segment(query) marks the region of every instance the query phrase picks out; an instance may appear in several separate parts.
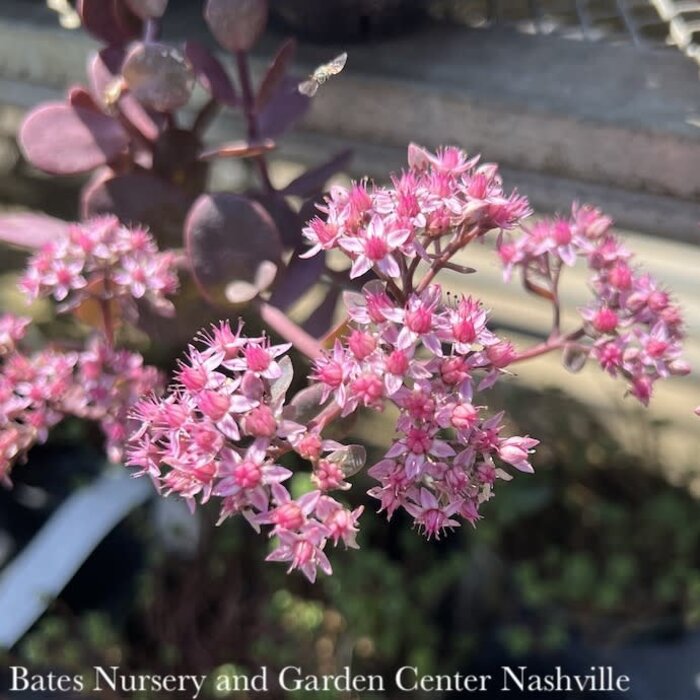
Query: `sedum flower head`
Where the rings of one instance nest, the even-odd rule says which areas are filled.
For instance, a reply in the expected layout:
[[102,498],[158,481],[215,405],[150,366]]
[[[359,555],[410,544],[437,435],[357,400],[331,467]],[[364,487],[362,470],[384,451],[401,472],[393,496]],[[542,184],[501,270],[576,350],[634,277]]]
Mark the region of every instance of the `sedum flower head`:
[[468,158],[464,152],[455,148],[445,148],[432,155],[418,146],[410,146],[408,156],[408,169],[399,176],[394,177],[390,186],[382,187],[363,182],[354,183],[349,189],[337,186],[332,188],[321,210],[325,215],[325,221],[318,217],[312,219],[303,232],[312,247],[301,257],[309,257],[323,250],[340,249],[353,261],[349,277],[356,278],[372,269],[388,278],[397,278],[401,275],[400,262],[426,256],[425,239],[440,239],[445,246],[465,228],[477,227],[481,236],[493,229],[511,229],[531,212],[527,200],[516,193],[505,194],[496,165],[479,163],[479,158]]
[[[224,322],[201,334],[188,351],[167,394],[162,399],[152,396],[139,401],[130,415],[137,426],[129,442],[127,464],[140,470],[137,474],[148,474],[163,495],[178,494],[193,508],[214,498],[219,502],[220,521],[241,514],[257,532],[267,525],[278,544],[268,558],[272,561],[287,561],[313,581],[318,567],[327,574],[332,570],[323,550],[328,543],[355,546],[355,522],[361,510],[350,511],[327,493],[348,487],[341,474],[330,467],[327,456],[344,448],[338,443],[321,438],[320,434],[294,421],[292,408],[285,406],[285,395],[292,378],[291,362],[285,354],[290,344],[273,345],[266,336],[250,338],[242,335],[242,324],[235,329]],[[283,485],[293,474],[277,460],[289,451],[311,462],[319,488],[295,500]]]
[[360,294],[346,294],[352,331],[316,361],[312,378],[322,385],[323,397],[332,397],[344,416],[362,407],[380,410],[390,403],[398,410],[395,439],[383,459],[368,470],[380,483],[370,491],[390,517],[399,507],[408,511],[428,537],[439,537],[443,530],[458,526],[461,518],[475,523],[481,503],[491,498],[495,478],[509,478],[503,466],[531,473],[529,456],[537,441],[527,437],[502,437],[502,415],[487,417],[482,406],[475,405],[475,395],[491,386],[506,369],[507,363],[493,361],[488,350],[499,347],[503,342],[486,327],[487,313],[479,301],[466,296],[447,303],[439,286],[434,284],[402,305],[391,302],[381,282],[369,282]]
[[105,437],[106,450],[111,461],[121,461],[123,447],[130,429],[128,415],[131,408],[144,393],[156,391],[161,383],[160,373],[154,368],[144,365],[142,355],[112,348],[99,337],[92,339],[85,350],[68,352],[53,348],[26,354],[21,347],[21,340],[28,320],[5,314],[0,320],[0,480],[9,483],[9,474],[15,462],[22,460],[33,445],[45,442],[51,428],[69,415],[98,422]]
[[135,302],[142,299],[148,302],[160,313],[171,314],[173,310],[172,304],[166,297],[177,291],[178,283],[173,252],[160,252],[153,238],[145,229],[125,227],[115,216],[103,216],[81,223],[73,224],[65,235],[44,245],[30,260],[28,267],[20,281],[20,288],[31,302],[40,297],[51,297],[65,308],[72,308],[92,297],[105,300],[116,300],[133,315]]
[[582,333],[587,345],[581,350],[597,361],[603,370],[613,376],[621,376],[626,380],[629,392],[645,405],[649,402],[655,381],[674,375],[688,374],[689,367],[682,357],[684,330],[681,310],[673,301],[671,295],[650,275],[639,269],[634,263],[632,254],[611,231],[612,221],[594,208],[574,206],[570,217],[541,221],[514,240],[501,239],[499,250],[507,280],[517,267],[529,278],[543,277],[546,271],[574,265],[578,259],[584,259],[590,271],[589,286],[594,298],[579,312],[584,322]]

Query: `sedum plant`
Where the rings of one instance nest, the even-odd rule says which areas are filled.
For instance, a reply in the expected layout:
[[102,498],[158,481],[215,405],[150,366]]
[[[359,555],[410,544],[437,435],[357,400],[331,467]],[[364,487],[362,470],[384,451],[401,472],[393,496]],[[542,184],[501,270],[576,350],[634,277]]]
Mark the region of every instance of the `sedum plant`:
[[[325,181],[349,162],[350,151],[340,153],[330,161],[307,171],[280,189],[270,179],[267,156],[277,148],[277,142],[306,112],[312,100],[297,89],[301,78],[290,73],[297,46],[292,38],[282,44],[256,86],[252,79],[248,56],[266,27],[268,10],[267,0],[206,0],[203,18],[222,50],[231,55],[235,74],[205,45],[192,39],[179,46],[160,37],[168,0],[79,0],[77,7],[84,29],[104,46],[89,59],[86,85],[71,86],[64,101],[40,104],[25,117],[17,139],[25,156],[37,169],[56,175],[89,175],[80,197],[81,219],[114,213],[124,224],[147,226],[162,247],[184,249],[197,290],[206,301],[227,306],[249,302],[278,279],[276,302],[286,309],[326,273],[323,258],[297,265],[285,276],[284,260],[303,245],[302,228],[314,201],[320,198]],[[209,192],[210,167],[213,162],[231,158],[249,160],[258,182],[246,192]],[[0,223],[0,238],[27,247],[40,245],[47,229],[65,228],[65,222],[18,214]],[[236,140],[215,144],[205,144],[209,128],[219,112],[238,113],[244,131]],[[199,108],[191,107],[191,95],[197,82],[208,97]],[[331,315],[324,307],[310,324],[323,330]]]
[[[558,350],[574,370],[590,357],[605,371],[626,381],[628,392],[646,405],[656,380],[690,371],[681,356],[682,318],[669,293],[633,264],[631,254],[611,231],[611,221],[594,208],[574,206],[570,216],[527,224],[530,208],[524,196],[504,193],[497,168],[450,147],[432,153],[411,145],[407,169],[384,186],[358,181],[348,189],[334,186],[304,230],[308,257],[336,249],[349,259],[348,279],[366,281],[360,290],[345,293],[346,321],[324,341],[315,339],[267,303],[265,319],[287,342],[275,345],[267,335],[248,337],[241,322],[224,321],[201,332],[189,347],[167,391],[161,392],[156,370],[144,367],[140,355],[116,349],[117,323],[127,323],[138,314],[137,300],[150,303],[161,313],[173,313],[167,296],[177,292],[176,255],[160,251],[146,230],[126,228],[114,215],[75,225],[33,255],[19,285],[28,298],[52,296],[63,310],[80,310],[92,303],[102,323],[84,351],[52,349],[28,356],[18,348],[28,321],[7,315],[2,320],[2,475],[65,414],[100,420],[112,460],[121,459],[126,444],[126,464],[152,479],[160,493],[182,496],[191,506],[216,499],[222,521],[241,514],[257,532],[264,528],[278,543],[267,558],[288,563],[314,581],[317,568],[332,573],[325,549],[329,543],[354,547],[362,508],[350,509],[340,496],[352,487],[351,477],[365,466],[365,448],[331,439],[326,432],[340,419],[363,409],[379,411],[393,405],[396,431],[383,459],[367,469],[378,484],[369,491],[388,516],[403,508],[428,537],[437,537],[465,521],[475,524],[499,480],[511,479],[511,471],[532,472],[530,455],[538,440],[504,433],[504,413],[488,414],[487,391],[517,363]],[[518,270],[526,290],[552,304],[554,324],[548,340],[521,350],[488,328],[488,309],[477,298],[445,294],[437,278],[443,269],[474,272],[455,263],[455,254],[493,234],[506,279]],[[590,267],[591,302],[580,311],[581,326],[567,331],[560,328],[559,285],[566,268],[581,259]],[[294,471],[283,463],[291,452],[309,464],[311,489],[293,497],[287,486]],[[309,386],[288,397],[294,371],[288,352],[293,345],[310,358]]]
[[[295,214],[295,226],[284,229],[275,205],[289,195],[316,193],[344,157],[306,174],[279,192],[270,185],[265,158],[273,137],[302,112],[308,102],[284,75],[293,46],[284,44],[254,97],[245,56],[265,25],[266,5],[262,0],[208,0],[204,15],[219,43],[237,57],[241,98],[214,55],[191,43],[182,51],[156,42],[164,1],[83,2],[78,6],[87,29],[111,44],[95,58],[92,88],[71,90],[67,104],[42,106],[28,116],[20,135],[25,151],[35,164],[58,173],[100,168],[83,193],[83,224],[38,223],[26,236],[50,239],[32,255],[19,287],[29,300],[47,296],[82,320],[92,319],[93,329],[81,347],[59,342],[32,353],[21,345],[29,321],[6,314],[0,323],[0,474],[8,482],[12,465],[66,415],[99,421],[111,459],[151,478],[160,494],[181,496],[192,507],[215,500],[222,521],[241,515],[254,529],[276,539],[268,558],[302,571],[309,580],[332,571],[326,549],[339,544],[355,549],[362,507],[350,508],[345,497],[356,473],[365,468],[377,484],[368,491],[388,518],[403,509],[429,539],[465,523],[476,524],[499,484],[518,472],[532,472],[533,437],[507,434],[504,412],[488,412],[488,391],[520,362],[558,351],[573,371],[589,359],[624,382],[630,394],[647,405],[656,380],[690,371],[681,354],[683,319],[669,292],[634,264],[632,255],[612,232],[610,219],[593,207],[574,205],[569,215],[530,223],[527,198],[505,191],[497,168],[450,146],[433,153],[411,144],[406,169],[384,185],[361,180],[348,187],[333,186],[320,203]],[[251,300],[281,344],[266,333],[247,335],[242,320],[228,319],[200,331],[186,350],[169,386],[165,390],[159,372],[122,345],[130,335],[121,331],[147,309],[172,316],[179,277],[192,278],[210,303]],[[472,296],[453,296],[441,288],[440,271],[476,272],[455,260],[467,248],[491,238],[507,279],[518,274],[526,291],[552,305],[552,333],[542,342],[521,350],[489,328],[489,307]],[[344,286],[345,319],[332,333],[312,332],[287,319],[282,309],[319,279],[330,253],[347,259],[347,272],[334,274],[334,284]],[[395,430],[382,460],[367,466],[365,446],[349,443],[337,434],[343,419],[363,410],[389,409],[395,417]],[[248,196],[229,193],[198,194],[209,157],[252,157],[264,189]],[[203,152],[198,139],[213,110],[223,106],[243,106],[248,125],[248,141]],[[591,297],[576,328],[562,329],[559,288],[568,268],[580,262],[589,268]],[[194,75],[212,92],[190,131],[179,128],[175,113],[187,101]],[[280,263],[283,239],[294,252],[282,283],[265,295]],[[164,203],[154,192],[166,193],[182,215],[169,220],[158,207],[149,214],[139,203]],[[85,142],[47,149],[46,128]],[[165,224],[184,222],[184,249],[168,235]],[[289,484],[304,463],[309,485],[304,493]],[[290,391],[295,374],[309,381],[300,391]],[[291,359],[292,347],[311,364]]]

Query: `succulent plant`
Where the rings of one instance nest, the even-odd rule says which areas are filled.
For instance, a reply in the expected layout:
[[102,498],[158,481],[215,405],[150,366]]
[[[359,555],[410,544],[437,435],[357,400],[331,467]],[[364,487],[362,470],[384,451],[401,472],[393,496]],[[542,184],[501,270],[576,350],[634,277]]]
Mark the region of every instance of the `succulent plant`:
[[[347,165],[351,154],[345,151],[320,167],[307,171],[284,188],[276,189],[270,181],[266,156],[276,148],[276,141],[304,115],[311,101],[297,90],[300,79],[290,73],[297,46],[292,38],[283,43],[256,88],[252,83],[247,55],[266,27],[268,8],[266,0],[207,0],[203,16],[222,50],[234,54],[235,79],[212,50],[193,40],[178,46],[160,39],[161,20],[167,8],[167,0],[79,0],[77,8],[85,30],[104,44],[89,60],[87,85],[71,86],[64,101],[42,103],[27,114],[19,134],[20,147],[28,161],[42,171],[57,175],[91,175],[81,191],[81,219],[114,213],[125,224],[146,225],[163,247],[185,249],[197,288],[209,302],[226,305],[245,303],[272,286],[277,304],[286,308],[322,277],[325,261],[301,261],[285,253],[302,251],[302,228],[329,177]],[[211,162],[225,158],[244,158],[253,162],[260,185],[244,193],[206,191]],[[9,216],[0,220],[0,239],[32,249],[46,240],[45,231],[61,228],[62,222],[44,217]],[[203,142],[208,126],[221,109],[241,112],[247,129],[242,138],[207,148]],[[196,82],[210,97],[190,121],[182,111],[189,103]],[[321,325],[329,326],[332,309],[328,310]],[[292,261],[283,274],[284,258]]]

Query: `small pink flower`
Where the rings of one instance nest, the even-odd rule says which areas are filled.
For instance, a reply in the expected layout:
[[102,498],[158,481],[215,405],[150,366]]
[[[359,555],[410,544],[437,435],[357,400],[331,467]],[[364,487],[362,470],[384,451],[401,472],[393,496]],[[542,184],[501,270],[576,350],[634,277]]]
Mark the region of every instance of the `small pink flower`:
[[613,333],[617,328],[619,320],[617,314],[612,309],[604,307],[598,310],[592,318],[592,323],[595,329],[600,332],[606,334]]
[[345,475],[340,465],[336,462],[326,459],[321,459],[315,467],[312,476],[312,480],[318,489],[324,492],[337,489],[346,490],[350,488],[350,484],[345,481]]
[[455,501],[446,506],[441,506],[434,494],[426,489],[421,489],[417,502],[407,502],[406,509],[415,519],[416,524],[424,531],[428,539],[432,538],[439,539],[443,531],[447,529],[452,529],[459,526],[459,522],[451,517],[458,512],[461,506],[461,501]]
[[354,259],[350,274],[351,278],[359,277],[374,267],[378,271],[386,276],[396,278],[400,276],[399,266],[393,253],[406,243],[411,233],[409,229],[386,229],[383,220],[378,216],[374,216],[366,228],[357,236],[350,236],[340,237],[339,244],[343,249],[353,255]]
[[30,300],[51,295],[56,301],[63,302],[66,308],[74,307],[90,296],[105,300],[116,300],[133,312],[135,299],[147,299],[156,311],[167,315],[174,309],[165,296],[176,292],[178,285],[173,253],[160,253],[152,237],[144,229],[130,229],[121,225],[116,216],[104,216],[71,226],[65,235],[47,244],[30,259],[28,267],[18,286]]
[[529,456],[532,452],[532,448],[537,445],[539,441],[528,437],[512,437],[502,441],[499,447],[498,452],[499,457],[505,462],[513,466],[520,471],[530,473],[535,472],[529,461]]
[[308,258],[312,257],[322,250],[327,250],[335,247],[338,236],[338,228],[335,224],[324,221],[318,217],[314,217],[302,231],[307,240],[313,244],[311,248],[299,256],[302,258]]
[[311,524],[299,533],[285,531],[279,534],[279,545],[266,557],[266,561],[290,561],[288,572],[299,568],[311,583],[315,582],[318,568],[327,575],[332,575],[332,566],[323,551],[327,537],[326,530],[319,525]]

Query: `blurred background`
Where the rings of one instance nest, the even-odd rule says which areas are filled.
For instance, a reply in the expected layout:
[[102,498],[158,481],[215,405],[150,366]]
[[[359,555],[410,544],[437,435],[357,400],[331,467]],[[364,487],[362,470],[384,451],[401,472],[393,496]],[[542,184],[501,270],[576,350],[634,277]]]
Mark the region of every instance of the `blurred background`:
[[[502,485],[475,531],[464,527],[438,543],[424,541],[399,514],[388,524],[366,497],[360,552],[334,552],[335,575],[314,585],[263,562],[267,544],[234,520],[216,529],[214,512],[203,507],[193,519],[172,502],[152,499],[134,508],[99,544],[29,632],[0,656],[2,662],[75,673],[99,664],[153,673],[221,673],[297,664],[310,673],[330,673],[350,664],[355,672],[390,676],[402,665],[418,665],[423,673],[489,672],[505,663],[548,669],[559,663],[572,671],[607,662],[633,677],[631,699],[684,700],[700,693],[700,426],[691,409],[700,402],[698,374],[662,383],[648,411],[622,398],[623,387],[591,367],[573,376],[554,355],[521,366],[515,379],[498,387],[493,408],[507,407],[515,431],[540,438],[533,475]],[[366,174],[380,181],[404,164],[407,143],[456,144],[501,165],[505,184],[529,195],[537,214],[565,212],[574,200],[596,204],[613,217],[641,263],[676,292],[688,323],[687,359],[700,367],[700,80],[700,2],[676,0],[271,0],[271,27],[253,55],[253,69],[259,76],[282,35],[300,39],[298,66],[302,74],[344,50],[350,55],[344,73],[321,88],[309,115],[272,156],[271,176],[276,185],[291,181],[302,168],[349,146],[355,155],[341,181]],[[70,2],[58,0],[3,0],[0,4],[0,209],[42,211],[67,219],[76,219],[81,179],[44,176],[23,162],[14,137],[25,110],[83,80],[87,56],[97,45],[78,29]],[[76,491],[96,478],[103,462],[94,435],[85,427],[66,422],[14,472],[15,490],[0,493],[0,567],[9,563]],[[504,287],[496,258],[487,246],[469,250],[467,262],[479,275],[445,277],[446,286],[482,297],[493,310],[494,326],[521,344],[544,338],[549,330],[549,307],[524,295],[516,283]],[[211,44],[198,1],[172,0],[163,27],[168,41],[191,36]],[[25,256],[4,247],[0,252],[0,310],[20,309],[13,282]],[[383,455],[392,422],[361,415],[352,433],[369,447],[369,463]],[[212,171],[212,189],[246,190],[252,176],[243,161],[227,161]],[[587,298],[585,278],[574,270],[563,288],[570,321]],[[213,125],[212,140],[235,139],[244,126],[226,113]]]

